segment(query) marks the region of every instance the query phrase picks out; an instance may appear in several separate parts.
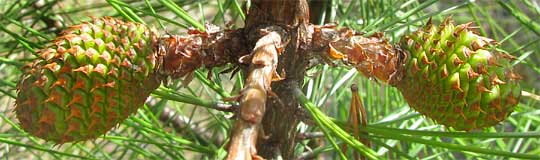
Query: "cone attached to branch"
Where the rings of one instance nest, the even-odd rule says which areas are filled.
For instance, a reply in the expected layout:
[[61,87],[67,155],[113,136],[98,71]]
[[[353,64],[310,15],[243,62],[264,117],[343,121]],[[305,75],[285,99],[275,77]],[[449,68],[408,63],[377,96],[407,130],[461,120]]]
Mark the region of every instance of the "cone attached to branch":
[[473,130],[493,126],[504,120],[514,109],[519,100],[521,90],[518,83],[519,77],[512,70],[510,63],[514,58],[496,50],[497,45],[494,40],[477,35],[472,29],[470,23],[454,26],[450,17],[439,26],[435,26],[430,23],[412,34],[405,36],[397,46],[391,46],[380,33],[369,37],[356,36],[339,30],[340,40],[329,42],[328,51],[329,57],[342,60],[354,66],[366,76],[372,77],[397,87],[402,93],[409,105],[417,111],[441,124],[459,130]]
[[58,144],[97,138],[124,120],[142,106],[152,91],[158,87],[163,79],[167,77],[179,78],[190,74],[196,69],[202,67],[212,67],[225,64],[240,57],[243,52],[237,49],[239,39],[235,39],[234,35],[241,34],[234,31],[222,31],[213,26],[207,26],[207,32],[203,32],[192,30],[185,36],[158,37],[155,31],[139,23],[125,22],[112,18],[94,18],[92,21],[73,26],[65,31],[48,46],[38,52],[38,58],[24,69],[21,80],[18,84],[18,96],[16,100],[15,111],[23,129],[33,135]]

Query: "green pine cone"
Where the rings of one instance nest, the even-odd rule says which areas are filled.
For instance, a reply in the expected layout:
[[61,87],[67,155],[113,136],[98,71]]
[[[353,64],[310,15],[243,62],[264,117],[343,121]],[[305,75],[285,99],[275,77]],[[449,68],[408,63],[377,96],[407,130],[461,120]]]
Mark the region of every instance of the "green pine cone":
[[112,18],[97,18],[92,21],[73,26],[66,30],[47,47],[38,52],[38,58],[24,70],[21,80],[17,86],[18,92],[15,111],[23,129],[33,135],[58,144],[94,139],[102,135],[121,122],[143,105],[152,90],[158,87],[160,83],[160,77],[155,72],[157,57],[152,48],[158,39],[156,33],[141,24],[125,22]]
[[495,51],[496,44],[493,40],[478,35],[471,31],[470,23],[456,26],[452,25],[451,18],[447,20],[437,28],[429,23],[423,28],[403,38],[401,44],[402,49],[409,54],[402,72],[403,78],[394,84],[403,94],[410,106],[422,114],[434,120],[439,123],[457,130],[473,130],[493,126],[507,118],[519,101],[521,90],[518,82],[519,76],[513,73],[510,64],[511,56]]

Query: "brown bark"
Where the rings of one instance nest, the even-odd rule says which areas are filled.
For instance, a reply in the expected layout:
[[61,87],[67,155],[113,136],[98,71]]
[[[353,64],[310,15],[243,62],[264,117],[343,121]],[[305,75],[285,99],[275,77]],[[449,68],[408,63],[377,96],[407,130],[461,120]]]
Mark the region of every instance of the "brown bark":
[[[262,122],[262,127],[268,139],[260,139],[257,145],[258,151],[262,157],[269,158],[273,158],[280,155],[285,159],[290,159],[294,158],[293,152],[296,142],[296,127],[299,121],[296,115],[298,108],[298,101],[292,96],[292,89],[289,85],[291,81],[295,81],[301,84],[304,74],[306,66],[305,45],[308,40],[307,30],[309,19],[309,10],[306,0],[260,0],[253,1],[246,22],[246,28],[248,33],[252,33],[258,28],[265,26],[279,26],[287,30],[287,37],[282,37],[289,42],[284,51],[280,57],[277,72],[284,71],[285,75],[284,80],[272,83],[272,89],[277,95],[277,97],[270,97],[266,107],[267,111]],[[248,36],[248,41],[252,41],[255,39]]]

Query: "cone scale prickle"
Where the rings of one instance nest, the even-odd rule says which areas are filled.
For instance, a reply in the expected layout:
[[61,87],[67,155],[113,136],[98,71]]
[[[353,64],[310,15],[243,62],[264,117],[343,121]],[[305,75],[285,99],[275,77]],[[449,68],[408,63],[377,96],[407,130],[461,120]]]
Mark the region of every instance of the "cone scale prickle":
[[[410,106],[417,111],[439,123],[457,130],[472,130],[493,126],[507,118],[519,101],[521,90],[518,82],[519,76],[513,72],[510,63],[514,58],[496,50],[497,45],[494,40],[477,35],[472,29],[470,23],[454,26],[449,17],[438,27],[431,24],[431,19],[427,25],[415,32],[404,37],[398,45],[391,45],[383,38],[382,34],[375,34],[369,37],[357,36],[351,33],[340,31],[340,39],[346,41],[330,41],[328,47],[328,57],[335,59],[340,59],[356,68],[365,75],[386,83],[398,88]],[[330,40],[335,38],[320,36],[314,40],[323,39]],[[319,32],[324,32],[324,29],[319,29]]]

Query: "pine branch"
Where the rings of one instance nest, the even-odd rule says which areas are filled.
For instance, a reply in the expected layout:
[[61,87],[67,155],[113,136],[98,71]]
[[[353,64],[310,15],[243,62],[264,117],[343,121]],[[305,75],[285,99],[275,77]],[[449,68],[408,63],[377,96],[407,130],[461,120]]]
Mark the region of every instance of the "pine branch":
[[228,63],[238,64],[238,59],[243,56],[249,53],[246,47],[243,46],[244,42],[243,37],[243,30],[222,30],[216,26],[211,25],[207,25],[204,32],[194,29],[189,30],[187,36],[180,36],[174,35],[161,38],[156,49],[161,58],[160,61],[162,61],[161,66],[159,66],[161,74],[174,78],[178,78],[187,76],[190,77],[196,69],[203,67],[210,68],[224,65]]
[[258,40],[253,50],[249,74],[246,81],[246,85],[242,91],[239,98],[240,104],[240,109],[232,133],[230,145],[227,159],[263,159],[257,155],[256,144],[258,136],[264,136],[262,132],[261,123],[264,113],[268,94],[271,95],[271,81],[275,78],[278,59],[278,55],[281,51],[281,37],[278,32],[271,30],[266,30],[263,37]]

